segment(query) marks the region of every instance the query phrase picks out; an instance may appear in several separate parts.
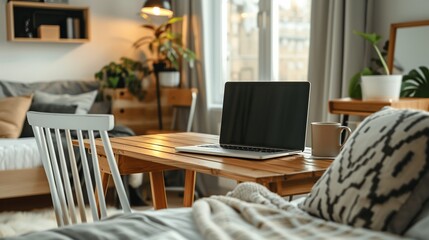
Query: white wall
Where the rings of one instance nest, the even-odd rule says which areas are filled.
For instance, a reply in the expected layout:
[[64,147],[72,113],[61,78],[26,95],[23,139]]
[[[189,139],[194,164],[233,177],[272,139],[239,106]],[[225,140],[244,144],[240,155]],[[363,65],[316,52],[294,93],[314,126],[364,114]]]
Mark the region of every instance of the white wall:
[[134,41],[145,34],[145,31],[139,26],[144,22],[138,14],[144,0],[69,0],[69,5],[88,6],[90,9],[90,20],[91,42],[80,44],[50,43],[32,43],[10,42],[6,41],[6,4],[7,0],[0,0],[0,17],[2,18],[0,22],[0,79],[3,80],[26,82],[75,79],[80,79],[84,80],[93,79],[94,73],[106,64],[112,61],[117,61],[120,57],[125,56],[136,58],[139,53],[131,47]]
[[[415,21],[424,20],[429,20],[429,15],[426,13],[429,8],[429,1],[425,0],[409,0],[405,1],[401,0],[376,0],[374,3],[374,20],[373,31],[383,36],[383,43],[389,38],[390,32],[390,25],[394,23]],[[428,36],[427,31],[420,31],[420,35],[415,33],[408,36],[400,35],[411,28],[406,29],[400,29],[397,33],[397,39],[395,49],[395,63],[404,68],[402,73],[393,71],[398,74],[405,74],[421,65],[428,65],[427,53],[428,51],[425,43],[427,42]],[[423,32],[427,33],[422,36]]]
[[428,20],[429,18],[428,12],[429,6],[429,1],[425,0],[374,0],[374,13],[373,20],[374,22],[373,27],[373,31],[383,36],[383,40],[387,40],[389,38],[390,30],[390,24],[393,23],[413,21],[422,20]]

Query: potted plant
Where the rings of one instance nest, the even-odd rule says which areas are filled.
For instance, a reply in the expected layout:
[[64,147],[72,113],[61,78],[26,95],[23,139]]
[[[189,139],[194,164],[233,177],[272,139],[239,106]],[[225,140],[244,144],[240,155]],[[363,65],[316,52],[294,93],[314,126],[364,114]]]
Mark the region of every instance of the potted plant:
[[[366,33],[354,31],[355,34],[362,37],[369,42],[370,42],[377,54],[377,59],[373,60],[377,65],[381,66],[381,70],[369,68],[365,68],[359,73],[353,76],[349,89],[349,93],[351,97],[360,97],[364,100],[381,100],[383,101],[398,100],[400,95],[402,76],[400,75],[391,75],[383,55],[377,45],[381,38],[382,37],[374,33]],[[358,88],[361,88],[361,96],[359,94]]]
[[158,26],[151,24],[145,24],[141,27],[151,31],[152,35],[143,37],[134,42],[133,47],[138,48],[146,45],[153,56],[147,60],[152,62],[154,72],[158,74],[160,85],[172,87],[179,85],[180,79],[180,75],[178,70],[181,62],[183,60],[187,61],[192,68],[195,58],[195,53],[191,50],[183,46],[181,34],[173,33],[171,29],[172,24],[183,20],[179,17],[175,17],[170,19],[166,22]]
[[145,92],[142,86],[142,77],[149,74],[149,70],[147,66],[144,66],[141,62],[130,59],[131,58],[122,57],[119,63],[112,62],[102,67],[99,71],[95,73],[95,78],[101,81],[100,86],[101,89],[108,88],[127,88],[131,94],[138,98],[140,100],[144,100]]

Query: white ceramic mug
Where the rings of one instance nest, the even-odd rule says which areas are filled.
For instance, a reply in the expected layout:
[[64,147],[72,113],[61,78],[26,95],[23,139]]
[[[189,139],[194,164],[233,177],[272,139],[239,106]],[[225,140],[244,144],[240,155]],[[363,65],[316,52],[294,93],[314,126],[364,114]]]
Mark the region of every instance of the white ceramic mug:
[[[331,122],[311,122],[312,155],[316,157],[336,157],[340,152],[342,147],[350,135],[351,133],[351,129],[345,126],[341,126],[341,123]],[[344,131],[346,131],[345,139],[341,145],[341,136]]]

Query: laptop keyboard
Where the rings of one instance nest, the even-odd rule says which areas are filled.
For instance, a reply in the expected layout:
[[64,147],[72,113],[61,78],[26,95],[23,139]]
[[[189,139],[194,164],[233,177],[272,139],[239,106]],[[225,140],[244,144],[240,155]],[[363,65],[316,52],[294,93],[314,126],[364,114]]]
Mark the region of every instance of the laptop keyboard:
[[260,148],[254,147],[238,146],[232,145],[222,145],[222,146],[215,144],[209,144],[207,145],[199,145],[199,147],[218,148],[222,148],[236,150],[246,151],[261,152],[272,153],[281,152],[285,150],[280,149]]

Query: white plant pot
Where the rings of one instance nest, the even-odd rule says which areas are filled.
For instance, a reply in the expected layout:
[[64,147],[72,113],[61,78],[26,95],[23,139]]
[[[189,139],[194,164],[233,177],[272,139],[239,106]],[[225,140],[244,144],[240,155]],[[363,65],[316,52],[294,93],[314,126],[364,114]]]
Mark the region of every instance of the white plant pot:
[[371,75],[369,76],[362,76],[361,79],[362,99],[365,100],[394,101],[399,99],[402,80],[402,75]]
[[180,81],[180,75],[178,71],[162,71],[158,73],[159,81],[160,85],[164,87],[176,87],[179,85]]

